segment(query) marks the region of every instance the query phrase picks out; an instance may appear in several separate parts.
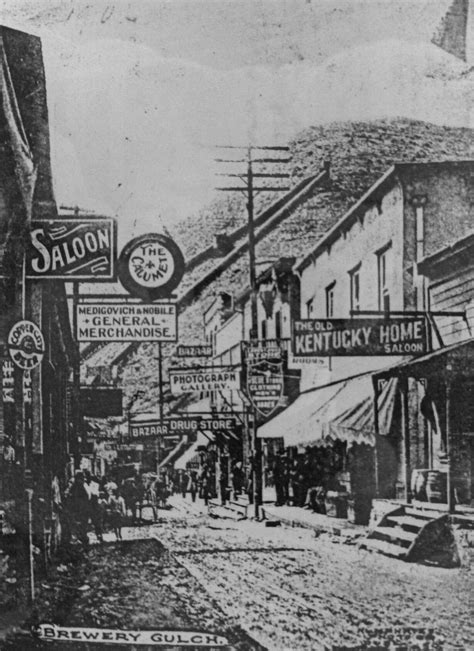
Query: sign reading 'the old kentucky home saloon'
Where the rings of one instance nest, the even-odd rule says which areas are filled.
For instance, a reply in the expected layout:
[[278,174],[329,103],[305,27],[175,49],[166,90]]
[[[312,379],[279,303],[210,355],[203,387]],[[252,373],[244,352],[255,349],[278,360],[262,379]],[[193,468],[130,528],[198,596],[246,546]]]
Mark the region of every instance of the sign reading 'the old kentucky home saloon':
[[293,325],[292,342],[292,351],[295,356],[367,356],[400,355],[420,355],[427,352],[427,340],[426,323],[424,318],[374,318],[370,319],[312,319],[296,320]]
[[111,218],[98,218],[60,219],[50,220],[34,220],[31,225],[30,236],[30,244],[26,264],[26,277],[37,279],[58,279],[74,281],[106,281],[115,279],[116,237],[115,221]]

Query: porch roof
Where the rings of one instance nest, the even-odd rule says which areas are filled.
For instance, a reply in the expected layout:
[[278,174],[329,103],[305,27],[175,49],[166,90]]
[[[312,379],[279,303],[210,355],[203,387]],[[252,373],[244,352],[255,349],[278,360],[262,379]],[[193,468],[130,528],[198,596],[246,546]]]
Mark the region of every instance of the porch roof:
[[435,375],[445,377],[449,375],[452,377],[460,376],[465,377],[474,377],[474,337],[470,339],[441,348],[419,357],[404,361],[395,366],[373,373],[374,379],[386,379],[395,377],[402,378],[422,378]]

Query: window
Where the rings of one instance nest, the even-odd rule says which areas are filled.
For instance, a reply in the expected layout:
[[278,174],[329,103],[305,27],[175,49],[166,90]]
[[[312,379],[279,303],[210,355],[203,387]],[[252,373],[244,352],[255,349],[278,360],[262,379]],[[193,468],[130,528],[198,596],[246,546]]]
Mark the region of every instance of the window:
[[326,288],[326,318],[333,318],[334,314],[334,304],[335,286],[336,282],[334,282]]
[[262,320],[261,323],[261,338],[265,340],[266,338],[267,340],[267,322],[266,320]]
[[281,311],[279,310],[275,312],[275,338],[277,339],[281,339],[282,333],[282,318]]
[[361,263],[359,263],[354,269],[349,272],[350,280],[350,307],[351,311],[360,311],[360,275]]
[[379,311],[390,312],[390,280],[392,272],[392,253],[391,244],[390,244],[378,253],[378,307]]
[[314,299],[311,299],[306,302],[306,316],[307,318],[311,318],[313,314],[314,306]]

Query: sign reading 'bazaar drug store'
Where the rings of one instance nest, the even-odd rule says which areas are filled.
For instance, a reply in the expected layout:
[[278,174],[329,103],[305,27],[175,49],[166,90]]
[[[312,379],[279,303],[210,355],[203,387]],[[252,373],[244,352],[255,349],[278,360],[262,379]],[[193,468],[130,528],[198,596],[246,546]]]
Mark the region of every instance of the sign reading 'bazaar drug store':
[[36,220],[31,223],[30,242],[26,264],[26,277],[37,279],[50,279],[100,281],[115,280],[116,238],[115,221],[111,218],[91,218],[69,219]]
[[292,351],[295,356],[372,356],[395,355],[421,355],[427,352],[427,341],[426,322],[424,318],[374,318],[370,319],[307,319],[295,321],[293,325],[292,342]]

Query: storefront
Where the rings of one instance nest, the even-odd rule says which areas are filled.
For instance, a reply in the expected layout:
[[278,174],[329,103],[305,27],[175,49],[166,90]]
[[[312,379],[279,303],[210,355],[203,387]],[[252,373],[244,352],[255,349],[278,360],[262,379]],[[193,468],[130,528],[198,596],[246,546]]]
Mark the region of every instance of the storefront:
[[[406,362],[376,374],[376,386],[383,380],[398,380],[401,403],[401,454],[399,458],[404,484],[404,501],[408,503],[430,503],[444,506],[451,512],[469,509],[473,503],[474,495],[474,339],[442,348],[422,357]],[[419,465],[421,460],[425,461],[423,467]]]
[[[390,434],[394,423],[395,402],[397,379],[386,382],[375,404],[372,374],[364,374],[302,393],[292,405],[258,429],[258,437],[267,440],[281,440],[285,448],[289,449],[290,466],[297,469],[299,464],[311,468],[312,477],[305,479],[307,485],[321,480],[321,474],[325,473],[323,482],[329,490],[345,495],[349,508],[349,517],[356,522],[368,522],[372,499],[377,493],[379,470],[378,466],[376,438]],[[293,502],[302,507],[301,498],[293,496]]]

